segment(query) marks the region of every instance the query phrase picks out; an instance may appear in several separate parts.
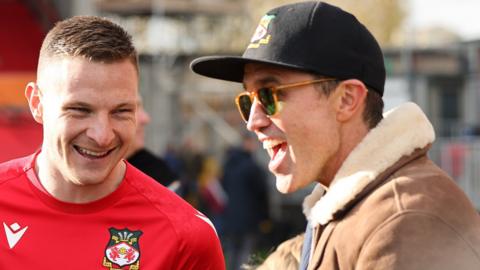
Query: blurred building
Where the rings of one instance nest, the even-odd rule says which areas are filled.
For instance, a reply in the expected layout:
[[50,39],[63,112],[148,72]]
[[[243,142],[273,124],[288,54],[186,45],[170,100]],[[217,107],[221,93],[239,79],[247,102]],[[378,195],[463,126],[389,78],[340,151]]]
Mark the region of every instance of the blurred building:
[[479,115],[480,109],[477,105],[480,100],[480,40],[475,41],[457,42],[434,48],[406,48],[394,49],[388,48],[384,50],[387,70],[387,83],[386,100],[387,106],[396,99],[396,95],[415,101],[424,109],[436,128],[437,136],[446,138],[462,136],[474,130],[480,123]]
[[[466,41],[454,41],[450,43],[437,42],[435,46],[424,46],[430,43],[425,40],[419,47],[389,48],[384,50],[387,72],[387,83],[385,95],[386,107],[392,107],[407,100],[411,100],[419,104],[429,117],[436,131],[437,138],[432,147],[431,158],[451,175],[470,197],[480,211],[480,161],[480,109],[478,105],[480,101],[480,40]],[[433,36],[438,39],[438,34]]]

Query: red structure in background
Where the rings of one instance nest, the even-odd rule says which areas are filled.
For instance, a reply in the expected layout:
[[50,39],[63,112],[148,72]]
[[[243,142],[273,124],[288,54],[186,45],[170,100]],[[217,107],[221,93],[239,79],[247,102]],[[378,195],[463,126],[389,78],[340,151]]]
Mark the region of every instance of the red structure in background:
[[15,112],[11,110],[0,110],[0,163],[11,159],[27,155],[40,148],[42,139],[42,126],[34,121],[28,110],[24,110]]
[[15,1],[12,0],[8,1],[0,1],[0,34],[0,72],[15,72],[22,71],[35,72],[38,59],[39,51],[43,38],[45,34],[40,23],[36,19],[34,15],[24,3],[26,1],[17,0]]
[[0,119],[0,162],[2,162],[31,153],[40,147],[42,139],[42,126],[35,122],[31,116],[23,93],[26,83],[35,80],[36,68],[40,47],[45,34],[42,18],[43,11],[49,1],[42,0],[38,1],[5,0],[0,2]]

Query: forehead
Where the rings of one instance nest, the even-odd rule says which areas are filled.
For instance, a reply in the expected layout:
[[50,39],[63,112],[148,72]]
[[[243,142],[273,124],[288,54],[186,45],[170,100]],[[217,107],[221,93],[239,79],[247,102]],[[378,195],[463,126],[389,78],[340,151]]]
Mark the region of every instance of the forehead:
[[138,76],[134,64],[127,59],[120,61],[110,63],[96,62],[80,57],[53,57],[46,61],[38,71],[37,78],[37,83],[41,85],[49,85],[52,83],[60,83],[72,85],[90,82],[98,84],[102,82],[106,83],[110,83],[114,81],[118,81],[123,83],[128,82],[138,82]]
[[120,98],[137,98],[138,76],[134,65],[128,60],[111,63],[102,63],[89,61],[83,58],[68,58],[54,59],[50,61],[49,65],[44,67],[38,74],[38,83],[41,90],[47,95],[68,98],[83,96],[84,98],[99,96],[108,101],[114,101]]
[[296,81],[301,80],[307,80],[313,78],[313,75],[309,73],[292,69],[268,64],[254,63],[249,63],[245,65],[244,72],[244,76],[243,81],[244,85],[267,83],[271,82],[284,83]]

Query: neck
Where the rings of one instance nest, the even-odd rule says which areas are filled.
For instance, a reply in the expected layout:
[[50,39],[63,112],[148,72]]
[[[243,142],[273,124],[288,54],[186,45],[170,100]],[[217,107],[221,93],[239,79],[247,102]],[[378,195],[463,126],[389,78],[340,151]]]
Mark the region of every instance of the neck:
[[43,151],[37,156],[35,164],[35,171],[39,181],[46,191],[55,198],[63,202],[80,204],[95,201],[104,197],[115,191],[123,179],[126,171],[126,165],[124,162],[120,162],[105,180],[98,183],[90,184],[82,184],[61,174],[61,172],[51,164]]
[[362,118],[357,118],[354,121],[345,123],[339,127],[339,131],[338,133],[340,138],[339,141],[340,142],[338,150],[335,154],[334,159],[328,166],[323,174],[324,178],[319,182],[326,187],[329,187],[338,171],[344,162],[350,154],[365,137],[368,134],[369,130],[365,123],[363,122]]

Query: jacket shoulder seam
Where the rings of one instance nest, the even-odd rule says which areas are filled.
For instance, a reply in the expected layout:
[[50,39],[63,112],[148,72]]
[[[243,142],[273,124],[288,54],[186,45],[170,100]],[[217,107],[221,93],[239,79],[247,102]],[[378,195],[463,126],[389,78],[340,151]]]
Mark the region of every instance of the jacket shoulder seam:
[[396,179],[395,179],[392,184],[392,189],[394,194],[394,198],[397,209],[401,212],[405,209],[402,203],[400,196],[400,191],[398,190],[397,183]]

